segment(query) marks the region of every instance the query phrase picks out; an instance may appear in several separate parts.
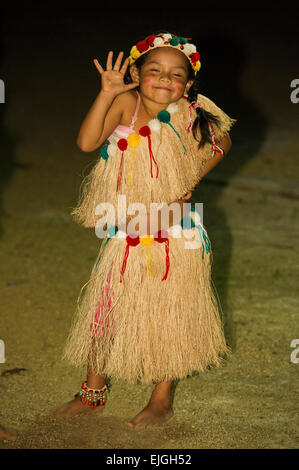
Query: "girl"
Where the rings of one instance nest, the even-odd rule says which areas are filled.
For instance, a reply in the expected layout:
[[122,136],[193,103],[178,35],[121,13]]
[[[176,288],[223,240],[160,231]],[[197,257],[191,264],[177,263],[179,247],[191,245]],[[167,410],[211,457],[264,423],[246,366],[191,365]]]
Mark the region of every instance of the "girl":
[[[194,371],[204,371],[209,365],[218,365],[229,350],[225,342],[216,297],[210,277],[212,252],[209,239],[197,212],[184,202],[190,198],[193,190],[206,173],[216,165],[229,150],[231,143],[228,132],[234,122],[209,99],[197,93],[198,87],[197,73],[200,68],[200,56],[190,39],[163,33],[149,37],[132,47],[130,57],[123,62],[123,52],[119,54],[113,66],[113,51],[109,52],[105,71],[98,62],[94,61],[102,81],[101,90],[84,120],[76,142],[83,151],[90,152],[100,148],[100,158],[85,182],[80,203],[73,213],[78,221],[87,227],[95,227],[99,234],[100,203],[105,202],[115,209],[119,207],[119,196],[126,196],[127,204],[142,203],[137,225],[128,215],[122,218],[118,209],[116,224],[115,211],[106,210],[106,236],[80,302],[64,354],[73,365],[88,365],[87,380],[73,400],[55,412],[55,416],[71,416],[86,410],[102,410],[106,399],[107,375],[132,382],[154,383],[155,387],[147,406],[127,424],[133,427],[142,428],[163,423],[172,415],[170,397],[174,380],[186,377]],[[169,221],[165,216],[166,205],[174,203],[175,210],[169,213]]]

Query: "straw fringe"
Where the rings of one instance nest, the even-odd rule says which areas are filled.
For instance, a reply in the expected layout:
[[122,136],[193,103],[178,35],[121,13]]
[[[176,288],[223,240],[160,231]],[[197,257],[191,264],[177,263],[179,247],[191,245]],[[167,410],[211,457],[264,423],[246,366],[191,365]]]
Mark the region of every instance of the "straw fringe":
[[[107,244],[100,263],[94,265],[90,279],[80,298],[76,317],[73,323],[64,354],[65,359],[75,366],[90,365],[94,373],[108,375],[134,383],[139,380],[144,383],[149,383],[185,377],[195,371],[202,371],[212,365],[218,366],[223,360],[222,356],[229,353],[229,349],[226,345],[219,313],[219,307],[211,280],[211,253],[205,253],[202,260],[202,249],[184,249],[185,239],[170,238],[170,269],[166,281],[161,280],[165,272],[165,245],[155,242],[151,246],[152,259],[151,264],[152,278],[148,277],[146,255],[144,246],[140,245],[130,248],[127,266],[122,283],[119,282],[121,268],[126,242],[112,239]],[[98,337],[91,330],[103,288],[107,285],[107,278],[111,272],[111,278],[106,300],[106,310],[98,324],[100,333]],[[107,299],[113,297],[109,307]]]
[[[170,264],[167,279],[162,281],[166,271],[165,243],[153,242],[150,248],[150,260],[145,246],[140,244],[129,249],[126,270],[120,284],[121,269],[126,248],[126,239],[111,238],[107,244],[103,241],[89,280],[82,289],[78,302],[78,306],[64,352],[64,358],[75,366],[89,365],[95,374],[105,374],[134,383],[139,380],[146,383],[183,378],[195,371],[203,371],[209,366],[218,366],[230,351],[225,342],[220,315],[221,306],[211,279],[212,252],[202,254],[202,249],[185,249],[185,242],[191,239],[169,237],[169,256]],[[198,151],[198,143],[187,129],[189,120],[189,103],[183,99],[177,102],[178,110],[171,114],[171,123],[176,132],[170,126],[162,124],[160,132],[151,132],[151,148],[159,166],[159,178],[151,178],[149,151],[147,138],[141,138],[140,146],[134,150],[134,164],[132,168],[133,186],[128,185],[129,164],[128,151],[124,156],[122,177],[120,191],[116,191],[121,151],[116,147],[115,155],[110,155],[106,163],[102,158],[97,162],[89,176],[84,179],[79,203],[72,213],[77,221],[87,227],[95,227],[99,218],[96,214],[96,206],[102,202],[109,202],[116,210],[107,217],[107,226],[119,225],[118,212],[118,195],[125,194],[127,207],[132,203],[141,202],[149,213],[151,203],[170,203],[179,199],[199,183],[205,162],[214,156],[209,143]],[[202,95],[197,96],[201,106],[219,117],[221,123],[213,129],[218,140],[230,129],[235,120],[231,119],[210,100]],[[178,133],[186,149],[185,153],[176,133]],[[194,121],[196,114],[192,108],[191,116]]]
[[[158,156],[159,174],[158,178],[151,176],[149,151],[147,138],[141,137],[140,146],[134,149],[134,164],[132,169],[133,185],[128,185],[129,165],[129,151],[124,151],[123,169],[120,190],[116,192],[118,171],[122,153],[117,147],[114,155],[109,157],[106,164],[102,158],[98,161],[91,173],[85,180],[82,187],[80,201],[72,213],[76,221],[87,227],[95,227],[99,217],[95,212],[96,206],[102,202],[109,202],[117,211],[118,195],[122,194],[126,195],[127,208],[130,204],[137,202],[144,204],[148,213],[152,202],[160,203],[165,202],[169,204],[180,199],[189,191],[195,189],[202,177],[202,170],[207,160],[213,157],[211,145],[207,143],[202,149],[198,150],[198,143],[194,138],[192,132],[187,132],[189,117],[189,104],[186,100],[182,99],[177,102],[178,110],[171,115],[171,123],[181,137],[187,150],[186,155],[176,133],[166,124],[162,124],[160,132],[151,132],[151,144],[154,157]],[[228,116],[210,100],[202,95],[198,95],[198,101],[203,108],[214,113],[220,119],[220,125],[214,129],[217,140],[229,130],[235,121]],[[115,212],[116,219],[108,218],[108,225],[117,225],[117,212]],[[193,121],[197,113],[193,109],[191,113]]]
[[211,100],[204,95],[198,94],[197,97],[197,101],[203,109],[210,112],[216,116],[219,120],[219,126],[214,126],[214,130],[215,136],[218,141],[222,138],[225,133],[230,131],[232,127],[237,121],[231,118],[224,112]]
[[80,187],[80,195],[78,204],[70,214],[74,216],[75,221],[87,227],[94,227],[96,218],[95,217],[95,208],[97,204],[104,200],[101,193],[101,183],[103,176],[106,164],[103,159],[99,159],[91,171],[83,180]]

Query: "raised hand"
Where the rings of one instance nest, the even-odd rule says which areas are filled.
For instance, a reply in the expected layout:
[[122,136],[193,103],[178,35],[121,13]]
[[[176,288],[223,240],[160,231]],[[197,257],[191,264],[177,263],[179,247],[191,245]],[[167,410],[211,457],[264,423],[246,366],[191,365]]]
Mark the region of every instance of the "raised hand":
[[108,54],[106,66],[106,70],[105,71],[96,59],[92,60],[101,76],[102,84],[102,91],[106,93],[115,97],[120,94],[137,87],[139,84],[136,82],[129,84],[124,84],[124,76],[126,72],[129,62],[128,57],[124,62],[122,66],[121,65],[124,53],[120,52],[115,62],[114,67],[112,66],[113,52],[111,50]]

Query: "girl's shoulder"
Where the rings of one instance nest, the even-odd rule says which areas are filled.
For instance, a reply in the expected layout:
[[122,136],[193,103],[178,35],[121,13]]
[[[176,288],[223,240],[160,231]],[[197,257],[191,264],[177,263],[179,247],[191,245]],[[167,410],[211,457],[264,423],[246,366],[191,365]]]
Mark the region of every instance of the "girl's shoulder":
[[[197,94],[196,102],[200,105],[200,107],[206,111],[213,113],[220,114],[223,112],[221,108],[216,105],[216,103],[206,96],[201,94]],[[178,104],[185,108],[192,107],[186,96],[184,95],[178,102]]]
[[121,108],[125,109],[128,107],[136,107],[137,100],[138,96],[135,90],[129,90],[117,96],[114,101],[116,105],[120,106]]
[[[227,115],[216,103],[206,96],[201,94],[197,94],[196,98],[197,99],[190,103],[186,97],[182,97],[177,103],[178,105],[179,113],[174,114],[174,124],[178,126],[185,137],[192,147],[193,143],[198,152],[198,143],[201,137],[204,142],[211,142],[209,136],[211,132],[215,135],[216,139],[220,140],[226,133],[230,131],[236,120]],[[195,132],[190,132],[191,128]]]
[[[206,96],[201,94],[197,94],[197,97],[195,102],[204,110],[209,112],[212,114],[221,115],[223,112],[221,108],[216,105],[216,103]],[[181,111],[182,110],[187,110],[192,109],[190,110],[195,111],[195,106],[191,106],[193,105],[188,101],[188,97],[184,95],[177,103],[179,106]]]
[[121,111],[122,118],[121,120],[121,124],[128,125],[130,124],[132,117],[134,114],[137,104],[138,100],[138,96],[135,90],[130,90],[128,91],[123,93],[119,95],[115,98],[115,105],[119,107]]
[[197,94],[197,103],[205,110],[212,113],[213,114],[217,114],[217,115],[221,114],[222,110],[216,104],[216,103],[206,96],[201,94]]

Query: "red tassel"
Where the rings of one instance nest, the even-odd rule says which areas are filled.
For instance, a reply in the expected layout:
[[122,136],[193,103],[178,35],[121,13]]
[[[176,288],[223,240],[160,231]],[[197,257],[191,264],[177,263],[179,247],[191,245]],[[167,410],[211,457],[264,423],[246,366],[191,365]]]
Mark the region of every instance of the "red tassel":
[[148,136],[148,140],[149,150],[151,161],[151,177],[153,177],[152,168],[152,162],[153,160],[155,164],[157,169],[156,174],[156,179],[158,176],[159,170],[152,151],[151,144],[151,140],[149,134]]
[[122,278],[124,274],[126,268],[127,260],[129,253],[129,244],[127,244],[124,257],[121,271],[120,283],[122,282]]
[[218,146],[214,144],[212,146],[213,153],[214,152],[221,154],[222,157],[224,154],[223,150]]
[[122,151],[121,163],[120,164],[118,177],[117,182],[117,189],[116,191],[118,192],[120,185],[122,174],[122,168],[124,155],[124,151],[126,150],[128,145],[127,140],[122,138],[122,139],[119,140],[117,144],[119,149]]
[[120,165],[119,170],[117,182],[117,189],[116,191],[118,192],[120,187],[120,183],[122,174],[122,166],[123,162],[124,152],[122,152],[122,156]]
[[122,278],[125,272],[128,257],[129,253],[129,247],[132,246],[137,246],[140,242],[139,236],[133,237],[132,237],[128,235],[126,238],[127,244],[123,261],[121,272],[120,282],[122,282]]
[[169,239],[165,240],[165,244],[166,258],[166,272],[163,278],[162,277],[162,281],[167,279],[168,274],[169,270],[170,263],[169,256]]
[[159,242],[160,243],[165,243],[166,259],[166,272],[162,280],[166,280],[167,278],[170,264],[169,257],[169,245],[168,232],[163,230],[161,231],[162,230],[158,231],[154,237],[155,241]]
[[209,127],[212,140],[212,149],[214,153],[216,152],[222,155],[221,156],[225,155],[224,154],[224,152],[218,145],[217,147],[217,142],[214,133],[213,128],[210,122],[208,122]]
[[151,177],[153,177],[152,166],[152,162],[153,160],[157,168],[157,170],[156,179],[158,176],[158,166],[156,162],[152,151],[150,135],[151,131],[149,127],[150,126],[143,126],[143,127],[139,129],[139,134],[144,137],[147,137],[148,139],[148,143],[150,156],[151,172]]

